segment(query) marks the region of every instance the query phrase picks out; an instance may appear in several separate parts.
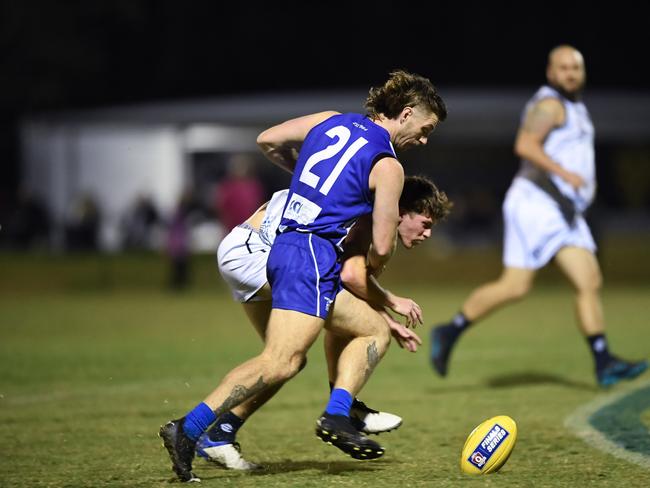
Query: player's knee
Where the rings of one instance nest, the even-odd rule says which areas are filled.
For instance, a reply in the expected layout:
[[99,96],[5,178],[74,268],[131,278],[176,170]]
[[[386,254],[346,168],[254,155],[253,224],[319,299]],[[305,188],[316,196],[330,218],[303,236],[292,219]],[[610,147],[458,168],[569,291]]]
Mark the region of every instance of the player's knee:
[[508,290],[510,300],[519,300],[525,297],[530,291],[531,287],[531,283],[526,281],[519,281],[521,282],[511,283]]
[[599,272],[594,272],[585,279],[580,282],[577,287],[579,293],[599,293],[602,287],[603,281],[602,274]]
[[298,372],[303,370],[306,367],[307,363],[307,358],[308,357],[304,356],[301,361],[298,370]]
[[599,292],[601,289],[603,285],[603,278],[601,273],[596,273],[596,274],[593,279],[592,284],[594,291]]
[[301,354],[295,354],[290,357],[278,363],[277,373],[279,377],[280,381],[286,381],[292,378],[296,375],[305,367],[307,360],[305,355]]
[[289,356],[279,357],[281,356],[269,354],[265,352],[259,358],[261,361],[261,367],[264,377],[268,384],[282,383],[293,377],[299,370],[300,362],[291,360]]
[[305,366],[307,360],[305,355],[299,354],[301,355],[294,355],[289,362],[288,366],[287,371],[289,375],[287,379],[291,378],[298,374]]
[[381,327],[373,336],[377,350],[380,356],[384,355],[388,348],[391,340],[391,335],[389,327]]

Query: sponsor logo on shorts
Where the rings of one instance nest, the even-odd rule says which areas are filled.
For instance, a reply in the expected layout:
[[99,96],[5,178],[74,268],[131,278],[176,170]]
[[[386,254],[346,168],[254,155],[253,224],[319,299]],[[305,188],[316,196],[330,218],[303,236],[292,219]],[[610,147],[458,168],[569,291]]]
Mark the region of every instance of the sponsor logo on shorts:
[[477,467],[481,470],[493,454],[503,442],[510,433],[499,424],[495,424],[485,436],[468,459],[469,462]]

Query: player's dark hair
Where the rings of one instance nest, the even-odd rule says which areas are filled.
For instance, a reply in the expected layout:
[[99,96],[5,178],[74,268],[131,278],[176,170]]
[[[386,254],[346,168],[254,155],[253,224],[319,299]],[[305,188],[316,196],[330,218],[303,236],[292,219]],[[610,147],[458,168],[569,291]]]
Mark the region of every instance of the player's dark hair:
[[403,189],[399,202],[400,211],[426,215],[432,218],[434,224],[445,219],[452,209],[453,204],[448,198],[445,192],[440,191],[433,182],[427,176],[406,176]]
[[397,118],[405,107],[420,106],[437,116],[440,122],[444,121],[447,116],[447,109],[444,102],[429,79],[419,75],[400,70],[390,72],[390,78],[380,87],[371,87],[365,105],[368,116],[372,119],[377,119],[381,113],[390,119]]

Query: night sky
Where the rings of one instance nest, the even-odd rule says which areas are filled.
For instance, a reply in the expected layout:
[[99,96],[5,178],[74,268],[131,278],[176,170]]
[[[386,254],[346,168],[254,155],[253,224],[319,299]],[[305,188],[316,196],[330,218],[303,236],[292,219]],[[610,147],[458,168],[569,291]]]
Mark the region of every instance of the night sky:
[[491,2],[487,1],[407,2],[247,2],[155,0],[65,1],[4,0],[0,7],[0,148],[4,156],[2,183],[4,201],[18,180],[19,150],[15,134],[19,117],[39,111],[89,107],[145,101],[217,96],[224,94],[338,88],[365,88],[382,82],[390,70],[401,67],[429,77],[437,86],[535,87],[542,82],[548,49],[563,42],[573,44],[585,54],[589,87],[650,91],[648,62],[650,8],[646,2],[606,2],[604,7],[594,7],[595,2]]

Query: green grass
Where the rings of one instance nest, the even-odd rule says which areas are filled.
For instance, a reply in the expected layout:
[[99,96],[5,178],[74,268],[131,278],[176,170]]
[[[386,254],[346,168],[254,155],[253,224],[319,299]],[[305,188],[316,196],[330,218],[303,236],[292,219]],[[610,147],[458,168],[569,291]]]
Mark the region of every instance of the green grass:
[[[308,366],[242,429],[239,438],[247,458],[267,465],[267,471],[252,475],[220,470],[196,460],[196,472],[203,478],[203,486],[294,486],[305,487],[482,486],[531,487],[558,486],[649,486],[650,471],[592,448],[566,430],[563,420],[579,406],[605,394],[594,387],[591,359],[583,339],[575,330],[570,291],[565,285],[540,284],[527,300],[501,311],[468,333],[455,353],[447,380],[436,378],[427,362],[426,348],[412,355],[393,346],[360,396],[368,405],[400,414],[406,421],[398,431],[378,437],[387,450],[382,460],[357,462],[315,439],[313,426],[327,399],[327,381],[320,341],[311,349]],[[260,342],[236,303],[218,286],[178,295],[139,288],[76,292],[51,291],[3,293],[0,302],[0,487],[50,487],[167,486],[171,475],[168,459],[156,435],[160,423],[186,412],[203,398],[229,369],[260,350]],[[519,425],[519,437],[513,455],[499,474],[475,478],[462,475],[458,467],[460,450],[469,431],[482,420],[498,413],[512,416]],[[647,326],[649,286],[606,287],[603,300],[610,325],[609,338],[614,350],[628,357],[650,356],[650,330]],[[428,324],[450,317],[472,285],[430,286],[419,284],[394,288],[413,297],[423,306]]]

